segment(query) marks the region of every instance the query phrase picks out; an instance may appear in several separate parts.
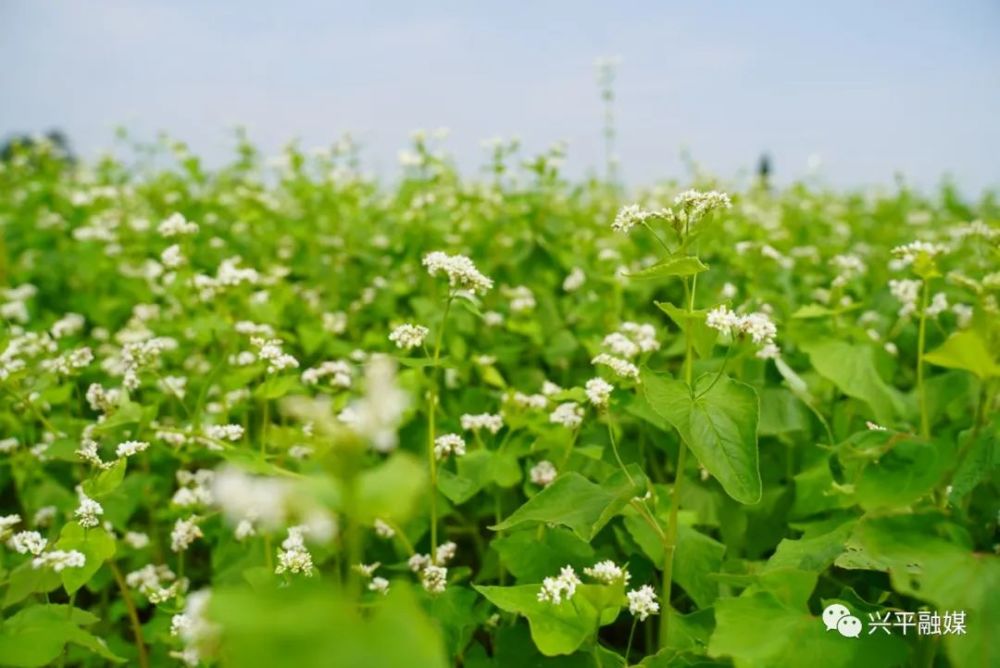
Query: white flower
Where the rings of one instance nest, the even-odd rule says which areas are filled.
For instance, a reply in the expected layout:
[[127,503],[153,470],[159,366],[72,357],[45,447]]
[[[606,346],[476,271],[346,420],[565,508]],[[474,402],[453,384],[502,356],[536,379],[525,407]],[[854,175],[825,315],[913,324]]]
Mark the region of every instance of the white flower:
[[203,537],[203,533],[197,523],[197,519],[194,515],[186,519],[178,519],[175,523],[170,535],[171,539],[171,550],[175,552],[181,552],[187,550],[190,545],[197,539]]
[[956,323],[960,329],[967,328],[971,323],[973,316],[973,307],[965,304],[957,303],[950,308],[956,317]]
[[299,364],[297,360],[292,356],[284,353],[282,349],[283,343],[277,339],[266,339],[255,337],[251,337],[251,344],[258,349],[257,356],[262,360],[268,362],[267,372],[273,374],[289,368],[298,368]]
[[449,433],[437,437],[434,442],[434,453],[436,458],[440,460],[450,455],[459,456],[464,456],[466,452],[466,445],[464,440],[459,434]]
[[946,294],[938,292],[932,297],[931,301],[926,310],[926,317],[935,318],[948,309],[949,305]]
[[614,584],[620,582],[626,585],[631,577],[628,571],[618,566],[612,560],[607,560],[596,563],[593,567],[583,569],[585,574],[608,585]]
[[592,364],[607,366],[618,376],[629,379],[638,380],[639,376],[639,369],[635,365],[628,361],[619,357],[605,353],[600,353],[591,360]]
[[349,363],[341,360],[325,361],[318,367],[311,368],[304,371],[301,376],[302,382],[307,385],[316,385],[324,378],[330,377],[329,384],[332,386],[344,388],[350,388],[352,384],[353,373],[353,369]]
[[287,536],[278,552],[278,564],[275,569],[275,574],[281,574],[287,572],[295,574],[302,574],[308,577],[312,576],[314,569],[312,557],[304,545],[304,537],[305,527],[289,527]]
[[583,409],[575,402],[565,402],[556,407],[549,416],[550,423],[558,424],[571,429],[578,427],[582,422],[584,413]]
[[167,238],[180,235],[189,235],[197,233],[199,228],[197,224],[187,221],[183,215],[179,213],[174,213],[168,218],[160,223],[157,227],[157,231],[162,237]]
[[585,387],[585,392],[591,404],[598,408],[602,408],[607,406],[611,394],[614,389],[613,385],[598,377],[587,380]]
[[674,200],[676,216],[678,207],[686,217],[688,226],[694,225],[706,216],[716,210],[732,208],[731,200],[727,194],[716,191],[710,191],[704,192],[692,190],[687,190],[677,195]]
[[389,581],[382,577],[374,577],[368,585],[368,589],[379,594],[386,595],[389,589]]
[[401,349],[411,349],[422,346],[429,332],[428,328],[423,326],[406,323],[395,328],[389,335],[388,339]]
[[552,483],[556,478],[558,474],[556,467],[549,460],[541,460],[531,468],[529,474],[530,480],[533,484],[546,487]]
[[870,421],[866,421],[866,426],[868,430],[873,431],[886,431],[886,428],[876,423]]
[[541,410],[546,408],[548,404],[548,400],[544,394],[532,394],[530,395],[519,392],[515,392],[507,396],[509,401],[522,408]]
[[408,559],[408,568],[415,573],[419,573],[429,565],[432,563],[429,555],[416,553]]
[[929,258],[933,258],[938,255],[946,252],[947,248],[943,245],[921,241],[915,241],[908,244],[896,247],[892,249],[892,254],[896,256],[902,266],[907,266],[912,264],[918,257],[925,256]]
[[390,525],[380,518],[376,518],[374,521],[374,528],[377,535],[381,538],[386,539],[392,539],[395,535],[395,531]]
[[223,425],[209,425],[204,428],[204,432],[207,437],[215,440],[219,440],[235,442],[243,438],[244,433],[244,429],[241,425],[235,424],[225,424]]
[[21,554],[25,554],[29,553],[36,556],[46,549],[47,541],[38,531],[22,531],[13,535],[8,541],[8,546],[12,549]]
[[628,601],[630,613],[637,617],[640,621],[644,621],[652,614],[656,614],[660,611],[656,593],[649,585],[643,585],[641,588],[627,592],[626,596]]
[[511,311],[517,313],[531,311],[536,307],[536,302],[532,291],[526,286],[522,286],[511,288],[504,287],[503,291],[504,295],[509,299],[509,306]]
[[128,457],[144,451],[149,447],[149,443],[142,441],[125,441],[118,445],[116,451],[116,455],[120,458]]
[[12,514],[4,516],[0,516],[0,539],[4,538],[13,526],[21,522],[21,516],[18,514]]
[[150,544],[150,540],[147,534],[141,532],[127,531],[122,539],[133,549],[142,549],[146,547]]
[[37,569],[48,566],[52,567],[55,572],[60,572],[66,568],[82,568],[86,562],[86,558],[84,554],[76,550],[65,551],[59,550],[47,552],[41,554],[32,560],[32,568]]
[[12,452],[18,447],[19,441],[14,437],[7,437],[9,438],[0,439],[0,453],[5,454]]
[[371,564],[364,564],[362,563],[353,565],[353,570],[366,578],[371,578],[377,569],[381,566],[380,562],[375,562]]
[[452,255],[439,251],[428,253],[423,259],[423,263],[432,277],[444,272],[449,280],[449,284],[452,288],[468,290],[474,293],[485,293],[493,287],[493,281],[478,271],[474,264],[468,257],[461,255]]
[[662,215],[663,212],[656,212],[643,209],[637,204],[625,205],[620,209],[611,225],[612,229],[615,231],[627,234],[635,225],[644,223],[648,219],[655,216]]
[[564,600],[570,600],[574,595],[577,587],[581,582],[572,567],[567,565],[561,569],[559,576],[544,578],[541,588],[537,596],[538,601],[543,602],[550,602],[558,606]]
[[79,504],[74,513],[80,525],[85,528],[93,528],[98,526],[100,522],[98,516],[103,515],[104,511],[103,507],[96,501],[88,497],[83,493],[82,488],[78,488]]
[[435,565],[427,565],[421,572],[420,577],[423,588],[430,593],[435,594],[444,593],[447,583],[447,568]]
[[742,334],[749,336],[752,341],[760,347],[756,357],[764,359],[772,359],[780,355],[780,350],[774,342],[774,338],[777,333],[777,328],[766,313],[757,312],[741,315],[729,310],[727,306],[721,305],[706,313],[706,325],[727,337],[735,337]]
[[172,269],[179,267],[184,263],[185,259],[178,244],[173,244],[165,249],[161,254],[160,260],[164,267]]
[[398,443],[397,428],[409,403],[409,396],[397,385],[395,362],[388,356],[378,355],[372,357],[365,369],[365,393],[364,397],[348,405],[338,418],[360,436],[370,441],[374,449],[380,452],[388,452],[394,449]]
[[434,564],[439,565],[444,565],[451,561],[455,556],[457,552],[457,544],[452,541],[448,541],[438,546],[435,552]]
[[68,313],[54,323],[49,330],[53,338],[59,339],[64,337],[73,335],[82,330],[85,324],[85,320],[83,316],[75,313]]
[[922,285],[921,281],[912,279],[903,279],[899,280],[889,280],[889,286],[891,294],[900,302],[901,306],[898,313],[899,317],[906,317],[916,312],[921,289]]
[[57,514],[57,507],[50,505],[48,506],[44,506],[38,509],[33,516],[32,521],[35,526],[44,527],[50,526]]
[[562,284],[563,290],[567,292],[573,292],[582,287],[586,280],[586,276],[582,269],[578,267],[574,267],[571,271],[565,278]]
[[495,435],[503,426],[503,419],[501,415],[495,414],[484,413],[482,414],[463,414],[460,419],[462,428],[469,431],[477,431],[481,429],[486,429]]

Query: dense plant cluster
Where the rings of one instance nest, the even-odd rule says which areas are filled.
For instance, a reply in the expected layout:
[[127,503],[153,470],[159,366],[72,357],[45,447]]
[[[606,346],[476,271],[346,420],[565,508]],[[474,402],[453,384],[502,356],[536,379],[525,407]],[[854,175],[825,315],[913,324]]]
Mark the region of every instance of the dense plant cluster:
[[[560,148],[521,161],[514,145],[497,141],[481,178],[464,179],[441,153],[436,137],[420,133],[401,157],[403,177],[390,188],[363,174],[350,141],[308,155],[293,147],[267,165],[245,140],[234,163],[211,171],[179,143],[137,148],[132,158],[73,165],[44,143],[18,150],[0,170],[0,665],[448,666],[987,666],[1000,664],[1000,574],[997,483],[1000,208],[991,194],[971,205],[946,187],[931,200],[902,186],[890,192],[842,194],[799,185],[778,192],[761,183],[738,191],[699,175],[689,190],[671,182],[632,195],[599,180],[567,181],[560,173]],[[869,621],[908,613],[948,618],[944,633],[874,626]],[[864,623],[865,630],[831,627],[823,610]]]

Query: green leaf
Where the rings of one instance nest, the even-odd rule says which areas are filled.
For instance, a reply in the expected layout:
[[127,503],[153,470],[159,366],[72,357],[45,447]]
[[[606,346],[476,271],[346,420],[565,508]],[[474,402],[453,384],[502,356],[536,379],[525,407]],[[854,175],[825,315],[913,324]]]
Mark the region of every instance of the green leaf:
[[83,528],[76,522],[70,522],[63,526],[56,548],[62,550],[76,550],[84,554],[86,560],[84,566],[79,568],[65,568],[59,573],[67,593],[72,594],[89,581],[105,562],[115,554],[116,548],[115,538],[100,526],[89,530]]
[[893,589],[905,595],[929,602],[940,612],[965,611],[967,632],[963,635],[946,635],[943,640],[953,666],[1000,666],[1000,643],[995,642],[996,629],[1000,628],[1000,598],[995,593],[1000,590],[1000,558],[990,553],[975,553],[968,546],[969,539],[962,530],[938,514],[923,514],[868,518],[858,524],[854,537],[865,551],[877,562],[886,563]]
[[573,653],[598,630],[601,613],[592,600],[605,598],[603,590],[609,590],[613,588],[601,585],[579,585],[573,598],[558,605],[538,600],[539,584],[531,584],[511,587],[479,586],[473,587],[494,605],[504,611],[523,615],[528,619],[532,638],[540,651],[547,656],[553,656]]
[[550,485],[529,500],[504,520],[491,528],[496,531],[504,531],[521,525],[556,524],[568,527],[583,540],[588,542],[634,497],[643,493],[645,478],[636,464],[630,464],[628,468],[632,481],[628,479],[623,471],[618,471],[600,485],[592,482],[576,472],[571,472],[561,475]]
[[845,549],[845,545],[854,527],[854,522],[846,522],[829,530],[806,535],[797,539],[783,539],[764,567],[765,571],[792,569],[820,572],[827,568]]
[[737,668],[756,668],[764,666],[801,666],[816,665],[825,668],[844,668],[862,666],[873,668],[905,665],[907,656],[907,647],[900,638],[881,634],[873,635],[863,634],[857,638],[845,638],[835,631],[828,632],[820,617],[811,615],[807,610],[784,603],[769,592],[757,591],[740,597],[719,599],[715,604],[716,628],[709,643],[708,654],[714,657],[731,657]]
[[969,329],[953,334],[939,348],[924,354],[924,360],[937,366],[959,369],[971,372],[982,379],[1000,376],[1000,365],[995,360],[983,338],[974,330]]
[[654,302],[659,309],[667,314],[682,332],[689,331],[692,337],[694,346],[699,356],[707,359],[711,354],[719,333],[705,324],[707,310],[701,310],[687,311],[667,302]]
[[696,256],[674,256],[634,273],[623,274],[628,278],[639,280],[648,280],[667,277],[685,277],[698,274],[709,269]]
[[718,480],[729,495],[741,503],[752,504],[760,500],[762,493],[757,447],[758,397],[752,386],[723,376],[715,383],[716,374],[705,374],[695,382],[694,396],[685,383],[643,369],[641,378],[645,395],[651,406],[676,429],[703,466]]
[[62,584],[61,577],[50,568],[41,568],[37,569],[32,566],[32,560],[29,559],[9,573],[8,588],[4,597],[3,606],[8,607],[23,600],[33,593],[41,593],[53,591]]
[[940,443],[932,443],[915,440],[902,440],[894,443],[890,450],[877,459],[866,464],[856,484],[856,497],[861,506],[866,510],[907,506],[933,491],[950,464],[951,449]]
[[537,582],[568,564],[580,570],[593,564],[595,560],[595,550],[587,543],[568,530],[558,527],[546,529],[541,537],[533,530],[512,532],[509,536],[500,537],[491,541],[491,545],[501,557],[504,567],[520,581]]
[[107,469],[102,470],[98,475],[91,479],[84,481],[83,486],[85,493],[92,498],[101,498],[113,492],[121,483],[124,478],[127,467],[127,459],[123,457],[117,460]]
[[898,403],[890,388],[877,372],[875,364],[873,347],[866,345],[857,345],[835,340],[822,340],[802,343],[801,347],[809,356],[812,364],[819,374],[831,382],[842,392],[848,396],[865,402],[871,409],[875,418],[881,423],[892,423],[900,410]]
[[257,399],[266,400],[271,400],[281,398],[299,387],[299,381],[297,377],[293,375],[286,375],[284,376],[268,376],[267,379],[254,390],[254,395]]
[[62,605],[47,605],[29,606],[3,622],[0,628],[0,660],[4,665],[29,667],[50,665],[61,655],[67,643],[73,643],[86,648],[112,663],[124,663],[123,659],[113,654],[104,642],[80,627],[98,621],[95,616],[83,610]]

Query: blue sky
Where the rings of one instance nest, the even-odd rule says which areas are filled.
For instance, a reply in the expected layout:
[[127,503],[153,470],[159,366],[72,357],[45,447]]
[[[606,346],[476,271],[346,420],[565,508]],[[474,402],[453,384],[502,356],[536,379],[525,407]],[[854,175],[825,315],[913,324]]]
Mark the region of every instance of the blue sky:
[[462,165],[473,167],[483,156],[481,138],[518,135],[532,152],[560,139],[569,142],[568,169],[578,175],[601,164],[601,113],[592,64],[598,56],[619,55],[624,59],[617,79],[619,151],[623,175],[633,185],[683,175],[681,150],[686,148],[703,167],[729,178],[752,166],[762,150],[769,150],[781,181],[804,175],[810,155],[821,157],[821,177],[836,187],[891,182],[898,171],[918,186],[932,186],[947,172],[969,193],[1000,181],[1000,4],[996,0],[783,2],[430,2],[205,2],[201,0],[4,1],[0,3],[0,134],[64,127],[79,152],[89,156],[112,143],[112,127],[121,123],[145,138],[165,129],[217,163],[233,146],[228,129],[240,122],[268,152],[297,137],[306,146],[325,145],[347,130],[363,142],[367,165],[384,176],[394,175],[396,155],[413,128],[450,127],[448,147]]

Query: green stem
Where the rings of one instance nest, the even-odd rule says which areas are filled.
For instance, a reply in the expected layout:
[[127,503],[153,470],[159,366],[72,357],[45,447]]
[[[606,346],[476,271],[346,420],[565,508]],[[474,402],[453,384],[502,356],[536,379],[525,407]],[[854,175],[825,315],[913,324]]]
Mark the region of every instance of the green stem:
[[929,285],[928,280],[924,278],[922,288],[921,307],[919,323],[917,367],[917,387],[920,407],[921,435],[925,438],[929,438],[930,434],[929,421],[926,398],[926,390],[924,382],[924,355],[926,335],[926,316],[929,300]]
[[137,610],[132,599],[123,576],[115,561],[111,559],[108,563],[126,608],[133,634],[134,641],[138,654],[138,660],[141,668],[148,668],[149,664],[146,647],[143,638],[142,626],[139,619]]
[[630,652],[633,641],[634,636],[638,622],[638,617],[635,617],[633,621],[629,635],[625,654],[625,658],[626,666],[629,665],[629,660]]
[[[678,528],[677,519],[681,488],[684,474],[687,447],[682,437],[679,441],[678,456],[674,482],[671,492],[671,505],[666,534],[663,542],[664,552],[663,580],[661,598],[662,610],[660,618],[659,648],[666,648],[671,611],[671,594],[673,562],[676,549]],[[685,329],[685,358],[684,369],[686,382],[693,393],[693,338],[691,330],[691,318],[687,317]],[[684,282],[688,316],[694,311],[697,277],[694,278],[689,286],[687,278]]]
[[428,420],[428,459],[430,474],[431,541],[430,556],[432,561],[436,560],[437,538],[437,465],[434,451],[435,441],[435,417],[438,393],[438,369],[442,344],[453,296],[449,294],[436,340],[433,356],[431,386],[429,391]]

